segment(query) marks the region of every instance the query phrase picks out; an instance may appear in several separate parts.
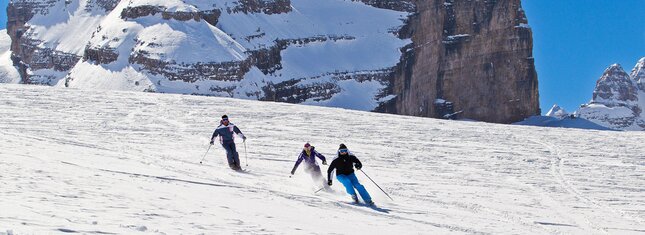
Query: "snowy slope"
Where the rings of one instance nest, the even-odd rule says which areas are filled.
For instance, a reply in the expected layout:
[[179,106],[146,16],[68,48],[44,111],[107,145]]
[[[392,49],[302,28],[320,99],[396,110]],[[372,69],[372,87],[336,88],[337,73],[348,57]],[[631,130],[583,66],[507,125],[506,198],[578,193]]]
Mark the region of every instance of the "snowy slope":
[[0,83],[18,83],[20,80],[20,76],[17,69],[13,65],[11,58],[11,52],[10,50],[11,40],[5,28],[4,30],[0,30]]
[[[450,121],[362,112],[331,108],[209,97],[146,93],[67,89],[2,84],[0,88],[0,184],[0,233],[28,234],[67,233],[112,233],[221,234],[244,233],[275,234],[419,234],[645,234],[645,158],[643,152],[645,133],[559,129]],[[347,205],[349,200],[335,179],[334,192],[314,194],[310,179],[300,169],[293,178],[287,177],[297,154],[307,140],[330,159],[340,143],[344,143],[364,162],[364,170],[394,197],[390,202],[362,173],[357,175],[374,197],[379,209]],[[234,173],[225,166],[224,152],[218,145],[211,149],[203,165],[198,163],[208,146],[208,139],[220,116],[226,112],[248,137],[248,173]],[[243,159],[244,145],[238,144]]]

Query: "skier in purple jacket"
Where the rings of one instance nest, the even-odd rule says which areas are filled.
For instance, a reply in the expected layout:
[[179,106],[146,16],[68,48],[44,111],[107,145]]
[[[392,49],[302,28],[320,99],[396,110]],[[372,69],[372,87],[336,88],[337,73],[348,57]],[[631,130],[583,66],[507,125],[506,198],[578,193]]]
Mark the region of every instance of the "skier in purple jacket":
[[290,174],[293,175],[297,169],[300,164],[304,161],[305,172],[310,174],[314,182],[318,182],[322,183],[322,186],[327,186],[325,180],[317,163],[315,158],[317,157],[321,159],[323,165],[327,165],[326,159],[323,155],[316,151],[314,146],[312,146],[308,143],[306,143],[303,148],[303,150],[300,154]]

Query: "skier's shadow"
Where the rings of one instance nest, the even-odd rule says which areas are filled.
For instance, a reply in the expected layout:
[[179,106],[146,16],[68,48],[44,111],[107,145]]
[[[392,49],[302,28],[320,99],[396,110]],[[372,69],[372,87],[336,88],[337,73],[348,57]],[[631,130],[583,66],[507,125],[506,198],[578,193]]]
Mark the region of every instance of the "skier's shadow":
[[389,214],[390,210],[391,211],[390,209],[382,208],[374,206],[366,206],[378,212],[385,213],[385,214]]
[[128,175],[136,177],[140,177],[156,179],[165,181],[176,182],[180,182],[192,184],[211,186],[218,187],[240,188],[244,188],[242,187],[233,185],[221,184],[205,182],[195,181],[191,180],[187,180],[175,178],[160,176],[149,175],[145,174],[135,173],[120,171],[104,169],[99,169],[97,170],[113,173]]
[[388,209],[375,206],[371,206],[364,204],[358,204],[351,202],[345,202],[345,204],[353,206],[368,208],[373,210],[377,212],[388,214],[392,210]]

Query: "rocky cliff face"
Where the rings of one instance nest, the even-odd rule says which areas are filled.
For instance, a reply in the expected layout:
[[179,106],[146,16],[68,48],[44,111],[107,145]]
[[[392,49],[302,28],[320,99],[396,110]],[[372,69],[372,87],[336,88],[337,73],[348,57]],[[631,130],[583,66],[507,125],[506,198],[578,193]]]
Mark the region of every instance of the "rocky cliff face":
[[631,74],[627,74],[620,65],[614,64],[607,68],[603,74],[597,81],[592,100],[587,104],[582,105],[580,109],[576,112],[578,116],[613,129],[624,130],[645,130],[645,99],[645,89],[642,89],[643,73],[643,69],[645,62],[645,58],[643,58],[635,66]]
[[416,1],[417,12],[410,17],[406,33],[412,36],[413,43],[406,48],[402,61],[393,80],[393,92],[397,97],[379,108],[383,111],[418,116],[443,117],[453,112],[457,117],[504,123],[522,120],[524,117],[540,114],[537,77],[532,56],[532,34],[519,0],[510,0],[498,1],[494,0],[472,1],[430,0],[432,1]]
[[109,0],[13,0],[8,9],[8,33],[11,37],[12,61],[19,69],[23,83],[47,84],[58,86],[198,94],[332,106],[422,116],[446,118],[468,118],[492,122],[508,123],[539,113],[537,78],[533,65],[531,32],[519,0],[454,1],[450,0],[353,0],[349,1],[267,0],[226,0],[210,1],[188,0],[139,0],[131,1]]

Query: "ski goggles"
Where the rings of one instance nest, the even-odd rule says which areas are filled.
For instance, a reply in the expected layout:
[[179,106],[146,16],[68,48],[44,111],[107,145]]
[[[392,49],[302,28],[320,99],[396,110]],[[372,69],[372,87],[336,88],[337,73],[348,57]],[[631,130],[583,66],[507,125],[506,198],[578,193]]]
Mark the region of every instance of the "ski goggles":
[[342,153],[348,153],[348,149],[341,149],[337,152]]

